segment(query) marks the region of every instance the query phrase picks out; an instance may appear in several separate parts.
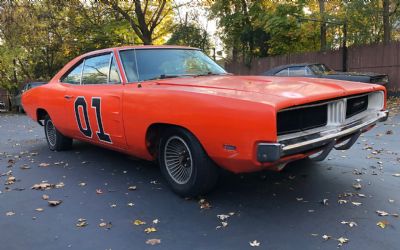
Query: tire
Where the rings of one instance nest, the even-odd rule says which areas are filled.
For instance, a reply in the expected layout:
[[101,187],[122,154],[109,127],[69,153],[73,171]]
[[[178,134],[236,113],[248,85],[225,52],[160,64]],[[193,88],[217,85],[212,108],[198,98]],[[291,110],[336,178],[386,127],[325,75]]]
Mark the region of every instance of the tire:
[[214,188],[218,179],[218,168],[212,160],[208,156],[195,136],[186,130],[181,128],[176,128],[175,127],[166,130],[160,141],[158,153],[158,160],[162,174],[167,181],[174,192],[181,196],[188,197],[193,197],[205,194]]
[[49,116],[45,117],[44,125],[44,129],[47,142],[49,149],[53,151],[60,151],[70,149],[72,146],[72,139],[63,135],[57,130]]

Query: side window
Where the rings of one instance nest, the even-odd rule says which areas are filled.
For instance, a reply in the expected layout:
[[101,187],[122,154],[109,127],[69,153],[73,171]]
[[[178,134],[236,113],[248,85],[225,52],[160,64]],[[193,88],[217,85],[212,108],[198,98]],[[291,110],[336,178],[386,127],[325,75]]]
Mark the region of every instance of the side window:
[[82,62],[71,71],[65,76],[61,79],[61,82],[73,84],[80,84],[81,80],[81,76],[83,64],[83,62]]
[[288,76],[288,68],[284,69],[275,74],[277,76]]
[[116,64],[115,59],[114,57],[111,57],[111,63],[110,68],[109,79],[108,83],[113,84],[117,83],[121,83],[120,77],[118,72],[118,68]]
[[294,67],[290,67],[289,70],[289,76],[305,76],[306,74],[306,67],[304,66],[298,66]]
[[108,77],[110,58],[111,54],[106,54],[85,59],[83,72],[82,75],[82,84],[106,84],[108,81]]

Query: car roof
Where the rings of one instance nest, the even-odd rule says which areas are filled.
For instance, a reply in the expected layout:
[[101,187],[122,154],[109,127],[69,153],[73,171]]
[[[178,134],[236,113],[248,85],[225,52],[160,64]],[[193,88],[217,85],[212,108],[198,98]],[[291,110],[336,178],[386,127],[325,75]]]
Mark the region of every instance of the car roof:
[[195,48],[186,46],[170,45],[134,45],[130,46],[125,46],[115,47],[97,50],[86,53],[80,56],[80,57],[84,57],[92,55],[104,53],[111,52],[115,50],[121,51],[125,50],[134,49],[142,50],[145,49],[183,49],[196,50],[200,50],[199,48]]
[[290,64],[282,65],[272,68],[268,70],[263,73],[265,75],[273,75],[286,68],[293,67],[298,67],[314,65],[321,64],[323,63],[296,63],[294,64]]

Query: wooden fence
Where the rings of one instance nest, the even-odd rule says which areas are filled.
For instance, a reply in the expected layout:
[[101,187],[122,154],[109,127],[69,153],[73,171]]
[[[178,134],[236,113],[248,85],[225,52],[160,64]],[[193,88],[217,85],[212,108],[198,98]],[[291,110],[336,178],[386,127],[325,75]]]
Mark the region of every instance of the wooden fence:
[[[388,90],[391,94],[400,95],[400,42],[393,42],[388,44],[376,44],[360,46],[353,46],[348,48],[348,58],[347,56],[348,71],[367,72],[371,72],[387,74],[389,75],[389,83],[387,87]],[[242,75],[259,74],[273,67],[285,64],[297,63],[301,63],[305,62],[310,63],[315,63],[317,62],[324,63],[333,69],[341,71],[342,67],[342,49],[339,50],[335,50],[323,52],[310,52],[306,53],[292,54],[254,59],[251,64],[250,67],[238,62],[234,62],[226,63],[225,66],[228,72]]]

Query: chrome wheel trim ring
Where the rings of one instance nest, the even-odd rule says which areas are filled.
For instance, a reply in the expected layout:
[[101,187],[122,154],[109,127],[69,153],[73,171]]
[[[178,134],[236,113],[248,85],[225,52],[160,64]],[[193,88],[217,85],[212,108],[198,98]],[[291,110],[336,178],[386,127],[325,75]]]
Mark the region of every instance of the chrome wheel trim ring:
[[190,179],[192,175],[193,171],[193,160],[191,152],[187,144],[181,137],[177,136],[172,136],[166,141],[164,148],[164,159],[166,168],[169,175],[177,184],[186,184]]
[[51,120],[47,120],[46,125],[46,136],[49,143],[53,148],[56,144],[56,129],[54,125]]

